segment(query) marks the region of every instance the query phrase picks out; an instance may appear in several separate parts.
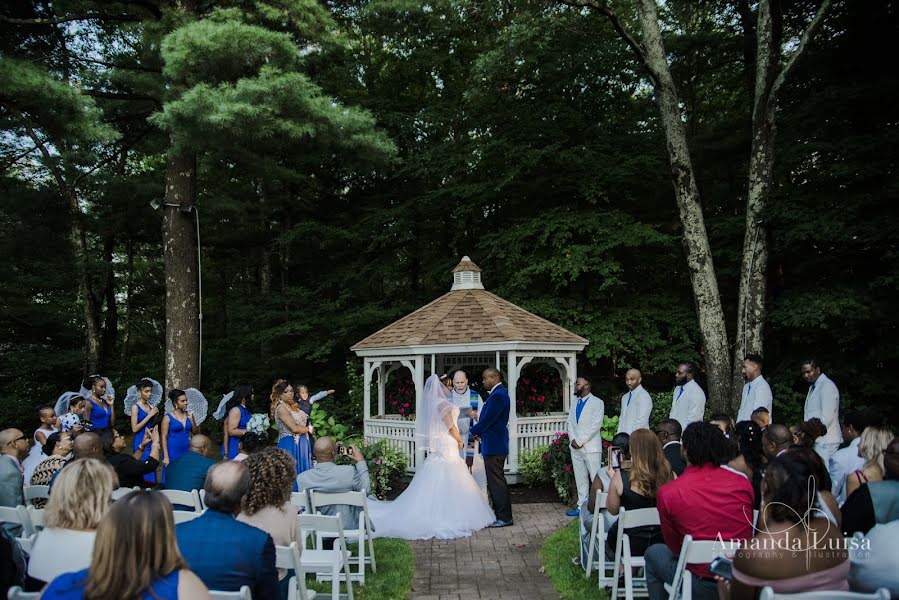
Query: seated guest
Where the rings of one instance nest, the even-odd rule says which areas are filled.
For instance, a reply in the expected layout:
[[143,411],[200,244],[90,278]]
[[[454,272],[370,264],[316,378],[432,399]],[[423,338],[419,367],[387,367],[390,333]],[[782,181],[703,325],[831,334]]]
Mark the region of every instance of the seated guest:
[[722,413],[713,413],[709,419],[709,423],[716,425],[729,440],[732,437],[734,429],[734,422],[729,415]]
[[[761,588],[769,585],[777,595],[816,591],[848,591],[849,560],[847,552],[842,549],[843,541],[839,529],[830,526],[826,517],[817,511],[808,511],[809,507],[814,505],[817,489],[808,483],[815,480],[815,474],[799,453],[789,452],[772,461],[768,466],[763,484],[763,501],[756,535],[747,548],[736,551],[733,566],[733,582],[730,589],[732,600],[756,599]],[[771,552],[775,548],[790,548],[791,552]]]
[[[299,490],[314,490],[333,493],[367,490],[371,490],[368,468],[364,457],[358,447],[352,445],[350,457],[356,463],[352,466],[339,466],[335,463],[337,456],[337,445],[331,437],[321,437],[314,442],[313,450],[316,461],[314,468],[309,469],[298,475],[296,479]],[[329,505],[321,508],[320,513],[331,516],[341,514],[344,529],[357,529],[361,508],[347,505]]]
[[[159,435],[156,427],[148,429],[144,438],[133,453],[123,452],[126,446],[125,438],[113,427],[100,432],[105,457],[115,470],[121,487],[143,487],[145,483],[144,479],[145,475],[155,472],[159,464]],[[145,461],[141,460],[146,445],[152,444],[151,452]]]
[[27,575],[41,582],[47,582],[64,573],[83,569],[89,566],[95,539],[95,532],[108,510],[113,490],[119,485],[114,471],[106,462],[96,459],[79,459],[71,462],[59,472],[44,515],[44,529],[39,532],[32,549]]
[[883,480],[884,468],[884,460],[883,453],[895,436],[890,427],[881,425],[866,427],[862,435],[858,450],[859,456],[864,458],[865,462],[863,467],[846,476],[846,492],[847,498],[864,483]]
[[171,506],[163,495],[149,491],[135,491],[115,502],[98,528],[89,568],[63,574],[52,581],[40,596],[44,600],[109,599],[113,598],[167,600],[189,599],[211,600],[209,592],[197,576],[189,570],[177,547]]
[[790,428],[793,438],[794,445],[810,448],[813,448],[817,439],[827,434],[827,428],[819,418],[815,417]]
[[880,415],[870,410],[861,409],[859,410],[851,410],[845,414],[841,425],[843,441],[845,445],[833,453],[828,461],[828,468],[831,478],[833,487],[832,492],[840,504],[846,500],[846,489],[845,485],[847,476],[855,471],[863,469],[866,460],[860,456],[858,449],[861,439],[861,435],[868,425],[878,425],[882,420]]
[[5,529],[0,526],[0,598],[7,597],[9,589],[14,586],[24,586],[26,577],[26,556],[16,539]]
[[782,424],[772,424],[767,427],[762,435],[762,449],[767,460],[769,461],[787,451],[793,443],[793,436],[789,428]]
[[761,484],[765,463],[764,454],[762,448],[762,431],[754,421],[742,421],[737,424],[733,434],[738,453],[736,457],[728,463],[729,467],[745,475],[752,484],[755,497],[754,509],[758,509],[761,501]]
[[850,558],[851,564],[849,578],[850,589],[854,592],[871,593],[882,587],[888,589],[892,598],[899,598],[899,577],[897,577],[897,567],[896,558],[899,554],[899,519],[879,524],[873,527],[864,537],[868,544],[868,548],[855,550],[850,552]]
[[750,419],[759,426],[760,429],[764,431],[770,424],[770,411],[765,407],[757,407],[751,414]]
[[168,466],[164,489],[188,491],[203,489],[209,468],[217,462],[212,459],[212,442],[206,435],[196,434],[189,441],[189,452],[180,457]]
[[[72,451],[74,443],[69,432],[55,432],[47,437],[43,450],[48,456],[36,466],[31,478],[30,485],[48,485],[57,471],[63,467]],[[36,498],[31,501],[35,508],[41,509],[45,507],[47,500],[43,498]]]
[[899,438],[894,438],[883,454],[884,468],[884,480],[862,484],[846,501],[841,507],[844,535],[850,536],[857,532],[866,533],[876,525],[888,523],[899,519]]
[[[9,428],[0,431],[0,505],[14,508],[20,505],[24,505],[22,462],[30,450],[28,439],[21,430]],[[13,536],[19,536],[22,529],[20,525],[12,523],[4,523],[3,527]]]
[[[297,527],[297,507],[291,503],[291,498],[295,475],[295,466],[292,457],[286,452],[278,448],[266,448],[249,456],[245,461],[250,473],[250,488],[243,500],[242,509],[237,519],[270,534],[276,546],[288,546],[293,542],[300,542]],[[277,575],[283,581],[288,571],[281,569]],[[282,596],[286,597],[287,590],[283,590]]]
[[68,465],[72,464],[75,460],[91,458],[105,460],[102,448],[102,443],[99,435],[93,432],[86,432],[76,436],[73,443],[73,456],[58,470],[52,476],[50,482],[50,490],[52,491],[55,481]]
[[684,472],[686,465],[682,455],[682,449],[681,438],[682,428],[679,421],[672,419],[667,419],[660,422],[655,428],[655,432],[662,446],[664,454],[675,474],[679,476]]
[[[650,546],[645,553],[647,585],[650,599],[657,600],[669,597],[663,586],[673,581],[684,536],[690,534],[697,540],[744,540],[752,536],[753,496],[752,487],[746,477],[720,466],[730,458],[731,447],[719,428],[709,423],[693,422],[683,432],[683,451],[688,465],[681,476],[658,489],[656,501],[665,543]],[[718,599],[717,583],[708,570],[708,565],[696,564],[687,567],[691,574],[693,599]]]
[[262,446],[262,439],[260,435],[255,432],[247,431],[240,439],[238,443],[238,454],[232,459],[239,461],[245,460],[249,455],[259,450]]
[[242,586],[250,586],[252,598],[271,599],[280,597],[275,561],[275,547],[271,536],[262,530],[236,520],[243,500],[250,487],[250,473],[244,462],[229,461],[216,464],[209,470],[204,487],[207,510],[198,518],[177,525],[176,530],[179,547],[189,567],[209,589],[220,591],[239,591]]
[[[621,508],[632,510],[656,507],[656,495],[660,487],[675,478],[668,462],[662,452],[661,444],[653,432],[647,429],[638,429],[631,434],[629,442],[630,464],[628,469],[614,469],[611,475],[606,506],[610,515],[618,515]],[[625,531],[629,537],[632,556],[641,556],[650,545],[663,543],[660,527],[656,526],[631,527]],[[618,524],[617,520],[608,531],[606,549],[606,559],[614,560],[617,541]]]
[[839,528],[842,521],[841,512],[837,503],[831,492],[832,485],[825,464],[819,453],[812,447],[791,446],[787,452],[806,464],[812,475],[817,493],[813,496],[815,500],[811,508],[815,509],[828,518],[831,523]]

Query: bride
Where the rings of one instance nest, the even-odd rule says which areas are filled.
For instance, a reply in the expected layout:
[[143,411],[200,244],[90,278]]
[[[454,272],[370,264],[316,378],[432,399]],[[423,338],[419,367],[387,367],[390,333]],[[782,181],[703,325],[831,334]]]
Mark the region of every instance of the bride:
[[416,419],[416,439],[418,447],[426,449],[427,457],[416,473],[407,489],[393,502],[369,500],[369,509],[376,537],[392,537],[412,540],[421,539],[451,539],[468,536],[494,522],[495,516],[459,452],[464,445],[457,426],[459,408],[450,403],[450,393],[436,375],[432,375],[425,384],[423,401]]

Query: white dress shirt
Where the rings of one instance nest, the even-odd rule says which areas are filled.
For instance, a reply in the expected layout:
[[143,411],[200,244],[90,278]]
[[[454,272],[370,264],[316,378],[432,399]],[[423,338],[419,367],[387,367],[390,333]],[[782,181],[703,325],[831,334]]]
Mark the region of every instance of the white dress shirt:
[[839,405],[840,395],[837,387],[823,372],[814,384],[810,386],[805,403],[803,420],[807,421],[812,418],[819,418],[827,428],[827,434],[816,439],[816,443],[823,444],[837,444],[842,443],[842,434],[839,422]]
[[639,384],[635,389],[623,395],[621,399],[621,409],[620,413],[618,433],[624,432],[629,434],[638,429],[649,427],[649,420],[653,405],[651,395]]
[[743,385],[741,404],[737,416],[736,422],[747,421],[751,420],[752,412],[758,408],[763,407],[767,409],[771,418],[772,413],[773,397],[770,386],[763,376],[759,375],[756,379],[747,382]]
[[682,386],[676,386],[673,391],[673,400],[669,418],[677,420],[681,424],[683,431],[691,422],[701,421],[704,419],[706,396],[703,390],[693,379]]
[[571,408],[568,417],[568,430],[570,439],[576,442],[583,448],[579,448],[585,453],[599,453],[602,449],[602,439],[600,433],[602,427],[604,415],[604,401],[590,393],[582,399],[585,401],[579,420],[577,416],[577,399]]
[[837,498],[838,504],[842,504],[846,498],[846,491],[845,484],[847,476],[854,471],[862,469],[864,465],[865,459],[859,456],[858,449],[860,442],[860,436],[851,441],[847,447],[836,451],[830,456],[828,463],[828,468],[832,483],[832,493]]

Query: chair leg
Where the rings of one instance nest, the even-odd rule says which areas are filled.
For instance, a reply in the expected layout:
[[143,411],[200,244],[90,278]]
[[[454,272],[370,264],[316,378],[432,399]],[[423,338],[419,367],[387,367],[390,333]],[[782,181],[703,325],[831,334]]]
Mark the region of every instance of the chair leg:
[[365,554],[366,550],[364,538],[360,538],[358,545],[358,565],[360,585],[365,585]]
[[339,572],[335,567],[332,571],[332,600],[339,600],[339,589],[340,579]]
[[373,573],[376,573],[376,562],[372,536],[370,531],[367,536],[368,539],[369,551]]

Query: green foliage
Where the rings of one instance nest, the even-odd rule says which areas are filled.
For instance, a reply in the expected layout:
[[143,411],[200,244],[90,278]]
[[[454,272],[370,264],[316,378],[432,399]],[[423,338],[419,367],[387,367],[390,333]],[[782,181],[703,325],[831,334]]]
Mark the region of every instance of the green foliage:
[[652,410],[650,416],[650,427],[654,427],[664,420],[668,419],[669,417],[673,401],[673,394],[669,392],[650,393],[652,400]]
[[[410,543],[404,540],[389,538],[379,538],[374,540],[374,550],[378,565],[377,572],[367,572],[365,585],[354,585],[354,598],[361,600],[404,600],[409,597],[412,586],[412,580],[415,561]],[[308,589],[316,591],[319,596],[331,594],[331,582],[317,582],[315,576],[307,576],[306,582]],[[348,551],[355,553],[359,551],[355,544],[347,544]],[[340,583],[341,594],[346,594],[345,584]]]
[[584,576],[583,566],[572,564],[571,558],[580,554],[579,520],[575,519],[546,538],[540,551],[540,559],[543,565],[545,575],[549,578],[559,596],[563,600],[594,600],[608,598],[608,594],[602,590],[597,591],[596,582],[594,578]]
[[571,456],[570,440],[568,434],[557,432],[554,437],[544,458],[547,469],[551,475],[552,480],[562,502],[573,506],[577,500],[577,493]]
[[521,452],[518,459],[519,474],[529,486],[541,486],[552,482],[552,476],[547,464],[549,446],[539,446],[532,449],[527,449]]
[[[404,454],[390,446],[389,441],[385,439],[378,440],[370,443],[361,438],[346,440],[347,445],[355,444],[360,448],[368,466],[372,489],[368,491],[378,499],[386,499],[388,494],[400,481],[405,475],[407,468],[407,460]],[[343,464],[352,464],[350,459],[346,457],[340,457],[339,462]]]
[[601,437],[604,442],[611,442],[618,430],[619,420],[620,416],[614,416],[604,415],[601,431]]
[[324,437],[326,436],[342,442],[347,435],[349,429],[345,425],[338,423],[334,416],[330,416],[320,404],[317,403],[313,405],[309,421],[313,425],[314,434],[318,437]]

